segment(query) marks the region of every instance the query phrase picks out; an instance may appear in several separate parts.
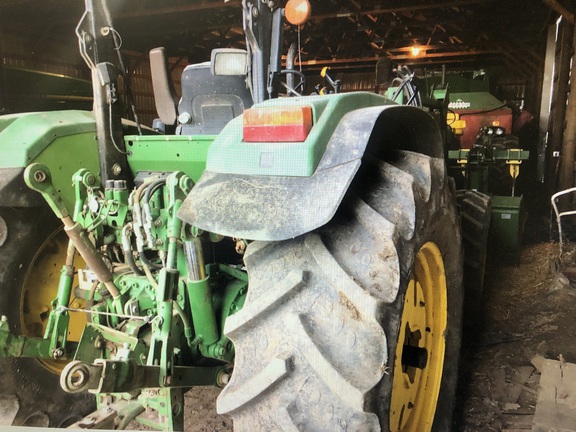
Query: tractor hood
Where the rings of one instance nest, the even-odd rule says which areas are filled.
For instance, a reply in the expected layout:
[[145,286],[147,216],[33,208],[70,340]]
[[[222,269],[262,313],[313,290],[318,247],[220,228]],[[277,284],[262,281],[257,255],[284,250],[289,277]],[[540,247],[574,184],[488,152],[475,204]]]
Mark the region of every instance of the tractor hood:
[[[227,236],[252,240],[279,241],[298,236],[324,225],[333,217],[361,164],[361,158],[370,142],[381,141],[382,124],[404,124],[410,130],[421,130],[413,124],[425,124],[438,131],[430,115],[416,108],[394,105],[381,105],[353,110],[342,117],[330,137],[323,155],[313,174],[307,177],[259,175],[215,172],[207,169],[184,202],[178,214],[182,220],[203,230]],[[400,120],[410,118],[410,122]]]

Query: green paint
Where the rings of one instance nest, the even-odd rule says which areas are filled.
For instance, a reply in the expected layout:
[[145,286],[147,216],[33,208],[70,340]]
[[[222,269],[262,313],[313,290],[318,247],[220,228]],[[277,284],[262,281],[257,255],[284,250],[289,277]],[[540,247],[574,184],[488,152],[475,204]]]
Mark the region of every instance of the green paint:
[[181,171],[191,178],[195,182],[199,179],[205,168],[208,149],[215,137],[211,136],[181,136],[155,135],[145,136],[131,135],[124,138],[128,152],[128,162],[134,176],[139,172],[166,172]]
[[23,357],[44,358],[48,359],[51,358],[50,340],[36,337],[30,337],[15,335],[10,332],[9,323],[3,316],[0,322],[0,357]]
[[70,318],[68,312],[63,308],[67,307],[70,301],[70,297],[72,290],[73,278],[73,274],[69,273],[68,268],[64,265],[61,270],[58,289],[57,296],[53,303],[53,309],[50,314],[47,327],[45,333],[45,338],[50,338],[50,351],[54,352],[55,349],[60,348],[65,349],[67,340],[69,321]]
[[0,117],[0,153],[2,157],[0,161],[0,169],[7,168],[25,167],[33,162],[44,164],[51,170],[53,188],[61,195],[65,205],[68,209],[72,209],[75,202],[73,190],[70,186],[70,180],[74,172],[81,168],[87,168],[97,173],[99,169],[98,151],[95,139],[95,122],[92,113],[83,111],[60,111],[56,112],[31,113],[10,115]]
[[35,162],[27,167],[24,173],[24,178],[27,185],[32,189],[42,194],[56,216],[61,219],[70,216],[70,212],[59,192],[54,187],[52,183],[52,177],[50,169],[46,166]]
[[492,216],[490,230],[490,244],[504,259],[518,264],[523,230],[526,217],[526,212],[523,202],[523,197],[501,196],[491,196],[492,212]]
[[[169,387],[188,387],[192,385],[218,385],[220,376],[227,372],[224,367],[192,367],[202,356],[214,358],[227,362],[234,361],[233,343],[222,333],[226,318],[242,308],[247,292],[247,274],[239,268],[215,264],[207,271],[208,277],[201,281],[186,284],[187,269],[182,244],[190,234],[176,216],[179,207],[205,168],[207,153],[214,137],[128,136],[126,140],[130,152],[129,161],[133,174],[156,171],[172,172],[165,184],[150,196],[150,245],[144,246],[147,252],[163,258],[165,266],[163,270],[152,269],[154,281],[145,276],[120,271],[114,275],[114,282],[121,294],[117,299],[102,297],[100,285],[93,293],[91,323],[87,324],[78,344],[67,342],[68,313],[62,306],[67,306],[73,282],[63,268],[58,292],[44,339],[10,335],[7,324],[0,324],[0,355],[6,355],[50,358],[54,348],[65,348],[65,358],[77,347],[74,359],[90,364],[99,359],[106,360],[103,398],[146,387],[163,387],[156,395],[140,399],[143,406],[150,407],[159,413],[158,421],[138,419],[160,428],[181,423],[181,413],[177,408],[183,391]],[[58,216],[73,215],[75,220],[82,225],[97,248],[121,244],[123,226],[133,221],[134,207],[129,197],[130,191],[104,190],[99,180],[98,150],[91,116],[87,116],[85,129],[58,122],[58,116],[31,116],[0,117],[0,149],[10,134],[33,135],[35,139],[25,140],[18,152],[13,148],[9,157],[27,167],[27,179],[30,186],[43,194]],[[40,181],[33,175],[39,171],[45,172],[46,178]],[[130,313],[151,319],[124,318]],[[207,233],[206,241],[222,240]],[[134,234],[130,235],[131,248],[136,247]],[[32,124],[34,119],[36,126],[25,129],[24,124]],[[119,314],[123,317],[102,314]]]
[[146,408],[152,410],[153,414],[149,415],[141,414],[135,420],[147,426],[161,430],[184,430],[184,398],[182,389],[174,389],[165,388],[157,390],[148,390],[141,393],[137,400]]
[[[24,167],[35,159],[41,152],[60,139],[67,137],[74,137],[73,140],[80,140],[85,145],[88,140],[94,148],[95,122],[92,113],[85,111],[55,111],[53,112],[30,113],[9,115],[0,117],[0,152],[3,156],[0,162],[0,168],[7,167]],[[82,155],[72,152],[75,158]],[[73,151],[65,146],[63,150]],[[67,157],[61,162],[68,162]],[[83,136],[88,135],[89,139]],[[74,141],[67,141],[68,144]]]
[[507,107],[499,100],[494,96],[487,92],[454,93],[450,92],[450,109],[457,111],[465,110],[468,111],[481,111],[502,109],[504,110],[511,111],[511,109]]
[[200,343],[201,347],[208,346],[215,343],[219,337],[213,303],[212,293],[208,278],[197,281],[187,280],[187,292],[190,304],[191,311],[193,318],[193,323],[196,336]]
[[207,170],[222,173],[256,175],[292,176],[307,177],[313,174],[337,125],[345,114],[356,109],[391,104],[390,100],[382,96],[366,92],[357,92],[323,96],[312,96],[277,99],[272,99],[256,105],[253,107],[303,106],[307,105],[312,107],[314,125],[305,142],[277,143],[251,143],[243,142],[243,118],[239,117],[231,121],[217,137],[208,152]]

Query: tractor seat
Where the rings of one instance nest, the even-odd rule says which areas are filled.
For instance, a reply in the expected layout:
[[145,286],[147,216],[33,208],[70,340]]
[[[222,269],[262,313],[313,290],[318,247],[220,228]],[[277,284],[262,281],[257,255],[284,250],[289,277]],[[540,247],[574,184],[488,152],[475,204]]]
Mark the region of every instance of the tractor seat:
[[181,77],[182,96],[178,105],[178,124],[176,133],[180,135],[211,134],[218,134],[230,120],[242,114],[245,109],[253,105],[251,94],[246,85],[246,79],[245,75],[217,76],[212,74],[210,62],[186,66]]

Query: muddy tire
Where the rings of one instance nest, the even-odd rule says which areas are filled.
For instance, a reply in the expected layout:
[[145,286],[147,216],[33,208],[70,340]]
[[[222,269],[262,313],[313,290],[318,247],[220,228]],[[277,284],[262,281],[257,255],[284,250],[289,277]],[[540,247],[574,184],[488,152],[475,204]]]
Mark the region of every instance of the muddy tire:
[[443,160],[401,150],[383,160],[367,157],[339,211],[328,225],[312,233],[285,242],[257,242],[250,244],[245,259],[251,282],[245,307],[226,321],[225,332],[236,344],[236,360],[231,380],[218,399],[218,413],[228,413],[233,417],[235,431],[277,430],[288,431],[443,431],[450,430],[457,377],[457,362],[461,340],[462,258],[455,200],[449,191]]
[[[0,417],[0,424],[51,427],[64,427],[78,420],[93,410],[95,405],[93,395],[69,395],[60,388],[58,374],[50,371],[36,359],[26,358],[1,358],[0,363],[0,373],[2,384],[0,391],[0,404],[4,408]],[[12,332],[16,334],[29,334],[30,328],[24,330],[24,316],[27,312],[29,297],[34,296],[34,292],[25,292],[24,287],[26,276],[33,272],[38,262],[39,250],[46,254],[65,254],[54,258],[63,261],[66,253],[65,248],[54,249],[53,244],[48,241],[60,230],[60,223],[48,208],[28,208],[24,209],[0,208],[0,216],[6,224],[6,238],[0,249],[0,314],[7,317]],[[54,271],[58,275],[61,267],[55,266]],[[58,287],[51,286],[55,294]],[[38,289],[48,289],[47,285]]]

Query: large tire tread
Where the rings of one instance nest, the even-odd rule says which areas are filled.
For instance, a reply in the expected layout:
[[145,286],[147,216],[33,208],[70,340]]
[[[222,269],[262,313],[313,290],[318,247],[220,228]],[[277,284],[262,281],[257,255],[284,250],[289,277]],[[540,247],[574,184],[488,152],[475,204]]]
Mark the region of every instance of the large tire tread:
[[[312,233],[285,242],[256,242],[250,244],[245,259],[250,279],[250,287],[245,307],[226,321],[225,332],[235,343],[236,351],[235,369],[230,382],[218,399],[218,412],[233,415],[235,431],[361,431],[386,430],[387,411],[378,415],[381,394],[376,388],[379,383],[390,389],[397,334],[400,311],[399,290],[409,274],[421,231],[428,230],[431,216],[439,211],[456,224],[456,216],[448,211],[451,198],[445,187],[444,162],[416,153],[400,151],[390,160],[384,161],[368,156],[338,213],[328,225]],[[443,192],[439,194],[431,192],[439,187]],[[453,258],[457,261],[461,256],[458,251]]]
[[[14,402],[18,408],[15,418],[0,417],[0,422],[10,422],[15,426],[65,427],[79,420],[95,408],[94,396],[88,394],[70,395],[60,388],[58,376],[44,368],[37,359],[29,358],[0,358],[0,374],[2,381],[0,400]],[[61,224],[49,208],[45,206],[36,208],[14,208],[0,207],[0,215],[8,225],[7,240],[0,248],[0,313],[7,316],[11,331],[16,334],[22,334],[20,313],[22,297],[22,285],[26,274],[39,247]]]
[[483,307],[485,294],[484,288],[488,256],[487,251],[489,233],[492,213],[491,206],[491,200],[488,195],[475,191],[458,191],[458,205],[460,213],[464,254],[464,280],[465,298],[464,309],[467,319],[467,325],[472,328],[479,328],[483,325],[484,311]]

